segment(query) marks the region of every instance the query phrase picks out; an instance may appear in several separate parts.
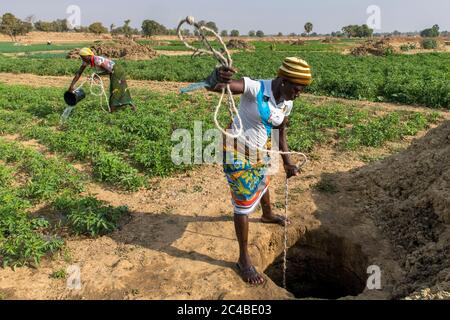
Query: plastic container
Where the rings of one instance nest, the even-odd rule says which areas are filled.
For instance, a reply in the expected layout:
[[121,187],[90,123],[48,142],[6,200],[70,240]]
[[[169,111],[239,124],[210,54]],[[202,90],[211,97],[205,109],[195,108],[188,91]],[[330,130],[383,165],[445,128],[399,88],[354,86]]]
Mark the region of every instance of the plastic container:
[[82,88],[78,89],[73,92],[67,91],[64,95],[64,99],[67,104],[67,105],[71,106],[75,106],[75,105],[86,97],[86,94]]

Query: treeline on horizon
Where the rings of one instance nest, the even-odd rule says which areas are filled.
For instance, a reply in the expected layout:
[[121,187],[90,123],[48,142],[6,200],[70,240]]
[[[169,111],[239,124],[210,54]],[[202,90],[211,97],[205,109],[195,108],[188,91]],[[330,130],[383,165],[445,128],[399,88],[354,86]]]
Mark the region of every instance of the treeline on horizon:
[[[11,13],[5,13],[0,18],[0,33],[10,36],[14,42],[17,36],[24,35],[32,31],[51,32],[78,32],[100,34],[124,35],[130,37],[134,35],[152,36],[159,35],[176,35],[176,28],[168,28],[154,20],[143,20],[140,30],[130,26],[131,20],[125,20],[122,26],[117,26],[113,23],[108,27],[104,26],[101,22],[95,22],[87,26],[81,26],[77,28],[71,28],[67,19],[57,19],[53,21],[35,21],[35,17],[31,15],[22,20]],[[362,38],[385,35],[386,36],[415,36],[419,35],[425,38],[429,38],[441,36],[450,36],[450,31],[439,31],[439,26],[435,25],[420,32],[403,32],[395,31],[387,33],[376,33],[366,25],[351,25],[345,26],[339,31],[333,32],[326,34],[319,34],[313,31],[314,26],[311,22],[307,22],[303,27],[305,32],[285,34],[288,36],[322,36],[358,38]],[[198,23],[206,26],[223,36],[228,36],[237,37],[241,36],[239,30],[219,30],[215,22],[202,20]],[[263,37],[267,35],[261,30],[250,30],[246,36],[253,37]],[[188,29],[184,29],[183,34],[187,36],[192,35],[196,35],[197,31],[192,31]],[[284,36],[283,32],[279,32],[276,36]]]

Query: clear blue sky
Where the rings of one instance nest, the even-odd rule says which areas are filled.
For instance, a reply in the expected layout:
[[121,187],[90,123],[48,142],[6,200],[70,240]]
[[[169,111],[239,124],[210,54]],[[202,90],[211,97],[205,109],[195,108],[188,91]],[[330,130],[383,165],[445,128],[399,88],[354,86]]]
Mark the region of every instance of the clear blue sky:
[[219,29],[237,29],[246,34],[250,30],[263,30],[266,34],[299,32],[303,32],[303,25],[310,20],[314,25],[314,31],[321,33],[326,33],[339,30],[345,25],[366,23],[368,16],[365,11],[369,5],[378,5],[381,9],[381,29],[375,32],[406,31],[414,31],[421,30],[434,24],[440,24],[442,30],[450,30],[450,0],[428,0],[424,1],[392,0],[262,0],[255,1],[235,0],[222,1],[218,0],[108,0],[41,0],[37,1],[25,0],[0,0],[0,14],[11,12],[22,18],[34,14],[37,19],[48,20],[67,17],[66,8],[70,5],[76,5],[80,6],[82,13],[81,19],[82,25],[88,25],[93,22],[100,21],[107,27],[111,24],[122,25],[124,19],[131,19],[134,27],[140,28],[141,22],[145,19],[153,19],[171,28],[175,27],[180,19],[188,15],[193,15],[199,20],[210,20],[215,21]]

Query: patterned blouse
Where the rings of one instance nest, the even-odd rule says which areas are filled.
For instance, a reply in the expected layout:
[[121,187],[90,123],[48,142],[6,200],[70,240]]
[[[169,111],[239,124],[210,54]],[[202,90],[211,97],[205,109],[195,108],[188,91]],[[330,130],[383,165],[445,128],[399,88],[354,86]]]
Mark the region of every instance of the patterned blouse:
[[[100,71],[104,71],[105,70],[110,73],[112,73],[114,68],[115,62],[111,60],[101,56],[93,56],[91,57],[90,66],[91,68],[95,68]],[[82,64],[87,66],[87,62],[82,62],[84,63]]]

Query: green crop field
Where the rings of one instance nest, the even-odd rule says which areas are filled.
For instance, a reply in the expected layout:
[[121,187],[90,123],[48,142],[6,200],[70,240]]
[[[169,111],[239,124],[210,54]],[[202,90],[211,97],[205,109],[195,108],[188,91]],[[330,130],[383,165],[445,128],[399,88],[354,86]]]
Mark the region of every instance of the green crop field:
[[10,42],[0,42],[0,53],[19,53],[24,52],[47,51],[56,51],[63,50],[67,51],[72,49],[81,47],[90,44],[88,43],[82,43],[60,44],[53,44],[49,45],[45,44],[28,44],[30,45],[17,44]]
[[[386,57],[361,57],[345,56],[337,53],[315,52],[304,52],[292,53],[261,50],[255,53],[243,52],[234,55],[234,62],[239,71],[236,77],[247,76],[258,79],[274,77],[275,71],[284,57],[291,55],[297,55],[308,61],[312,67],[314,76],[314,81],[308,92],[319,95],[325,95],[350,99],[396,102],[406,104],[415,104],[435,108],[450,108],[450,55],[443,53],[433,53],[413,55],[394,55]],[[122,61],[130,78],[140,80],[175,81],[197,82],[205,79],[211,71],[215,63],[210,57],[200,57],[192,59],[188,56],[169,57],[163,56],[149,61]],[[40,75],[73,75],[80,65],[79,61],[58,58],[46,59],[30,59],[28,64],[23,58],[0,57],[0,72],[29,73]]]

